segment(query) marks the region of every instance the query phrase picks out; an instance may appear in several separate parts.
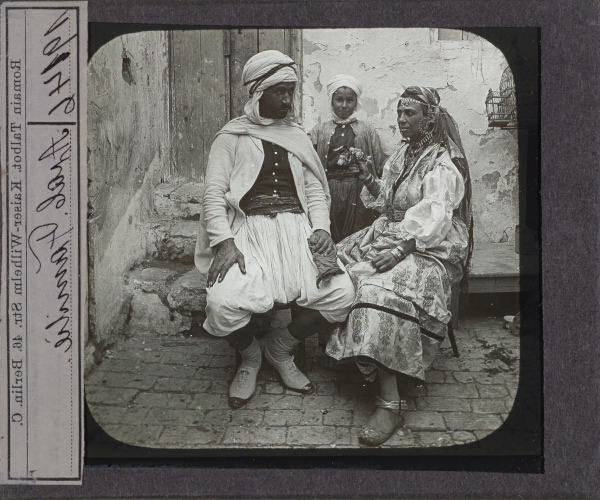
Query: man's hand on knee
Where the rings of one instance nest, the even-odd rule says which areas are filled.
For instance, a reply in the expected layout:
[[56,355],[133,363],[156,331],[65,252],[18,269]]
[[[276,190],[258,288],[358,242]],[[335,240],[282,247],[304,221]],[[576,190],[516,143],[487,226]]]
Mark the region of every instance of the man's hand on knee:
[[313,252],[323,255],[328,255],[336,252],[335,245],[330,235],[326,231],[319,229],[315,230],[308,240],[309,245]]
[[246,274],[245,262],[243,254],[235,245],[233,238],[229,238],[218,244],[215,255],[209,269],[207,282],[207,286],[211,287],[218,278],[218,282],[222,282],[229,269],[236,263],[238,264],[242,274]]

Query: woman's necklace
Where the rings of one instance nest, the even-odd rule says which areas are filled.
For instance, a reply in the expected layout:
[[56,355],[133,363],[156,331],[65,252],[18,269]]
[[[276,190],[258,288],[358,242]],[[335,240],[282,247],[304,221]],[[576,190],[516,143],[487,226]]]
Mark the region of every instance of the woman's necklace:
[[411,168],[416,160],[431,140],[434,132],[428,132],[421,135],[420,139],[416,141],[409,141],[408,147],[406,152],[404,164],[404,172]]
[[392,199],[393,199],[397,190],[400,185],[408,176],[414,164],[424,150],[430,143],[433,136],[433,132],[429,132],[421,135],[418,141],[409,141],[405,154],[403,168],[402,172],[393,185],[392,194]]

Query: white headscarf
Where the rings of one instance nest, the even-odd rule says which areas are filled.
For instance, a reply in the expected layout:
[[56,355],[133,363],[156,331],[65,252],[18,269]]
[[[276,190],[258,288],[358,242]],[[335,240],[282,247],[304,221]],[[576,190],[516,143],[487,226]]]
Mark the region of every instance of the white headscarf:
[[[327,93],[331,111],[333,121],[337,124],[345,124],[353,122],[357,119],[357,114],[360,108],[360,99],[363,88],[361,83],[354,77],[348,74],[338,74],[331,78],[327,85]],[[340,118],[333,112],[332,103],[332,99],[335,92],[342,87],[347,87],[354,91],[357,97],[357,105],[352,115],[348,118],[344,120]]]
[[[276,50],[267,50],[256,54],[248,60],[244,67],[242,74],[242,81],[245,86],[249,87],[250,99],[245,105],[244,112],[252,122],[261,125],[269,125],[278,120],[261,117],[259,111],[259,101],[263,94],[264,90],[279,83],[296,83],[298,79],[295,68],[290,65],[295,64],[290,57]],[[259,78],[275,68],[279,65],[289,65],[282,67],[262,81]],[[292,108],[285,120],[288,120],[294,115],[296,107],[292,101]]]

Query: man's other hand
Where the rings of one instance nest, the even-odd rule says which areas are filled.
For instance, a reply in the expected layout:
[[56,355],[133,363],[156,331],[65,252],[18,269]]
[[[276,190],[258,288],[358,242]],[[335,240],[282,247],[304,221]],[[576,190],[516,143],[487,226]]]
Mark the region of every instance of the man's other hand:
[[328,255],[332,253],[336,252],[335,245],[329,234],[325,230],[319,229],[312,234],[308,240],[309,245],[313,252],[324,255]]
[[246,274],[245,262],[244,257],[240,250],[235,245],[233,238],[230,238],[223,241],[217,245],[217,250],[209,269],[207,283],[207,287],[211,287],[218,278],[218,282],[222,282],[229,269],[236,263],[238,264],[242,274]]

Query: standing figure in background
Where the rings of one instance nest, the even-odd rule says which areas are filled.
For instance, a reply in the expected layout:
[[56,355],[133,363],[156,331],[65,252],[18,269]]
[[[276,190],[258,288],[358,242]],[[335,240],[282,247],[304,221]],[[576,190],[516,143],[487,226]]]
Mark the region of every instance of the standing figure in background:
[[286,387],[304,394],[311,394],[316,388],[295,365],[291,352],[301,341],[332,323],[345,320],[354,297],[352,281],[340,266],[329,230],[329,200],[326,176],[315,150],[303,129],[292,121],[297,74],[294,61],[278,51],[268,50],[257,54],[248,60],[242,74],[243,83],[248,86],[250,98],[244,109],[244,115],[229,122],[219,131],[211,147],[205,178],[205,185],[195,259],[198,270],[207,276],[207,297],[205,329],[212,335],[223,338],[241,353],[242,362],[229,389],[229,403],[232,408],[239,408],[248,402],[255,391],[257,375],[261,365],[261,351],[251,319],[252,314],[267,313],[277,304],[295,303],[299,312],[288,326],[276,330],[264,348],[265,359],[278,371]]
[[424,382],[425,375],[446,335],[450,319],[451,285],[460,281],[468,267],[472,248],[471,185],[468,167],[456,122],[440,104],[440,97],[435,89],[422,87],[408,87],[402,95],[397,108],[399,128],[404,140],[400,147],[386,162],[381,181],[375,177],[365,161],[360,163],[360,178],[364,185],[362,195],[366,205],[380,211],[381,215],[371,226],[345,239],[337,245],[338,253],[356,287],[356,296],[346,327],[333,333],[327,346],[327,353],[338,360],[354,359],[363,373],[369,376],[379,375],[381,395],[376,401],[376,410],[359,437],[364,445],[378,445],[387,440],[404,421],[401,410],[398,380]]
[[365,207],[360,197],[362,184],[358,177],[360,171],[356,166],[348,162],[350,148],[357,148],[372,159],[372,174],[379,179],[383,166],[387,157],[382,148],[381,141],[374,127],[370,124],[357,118],[363,86],[352,75],[340,74],[333,77],[328,84],[327,92],[331,110],[331,118],[315,126],[310,132],[311,139],[326,172],[331,195],[331,231],[332,239],[336,243],[353,233],[370,225],[377,217],[378,213]]

